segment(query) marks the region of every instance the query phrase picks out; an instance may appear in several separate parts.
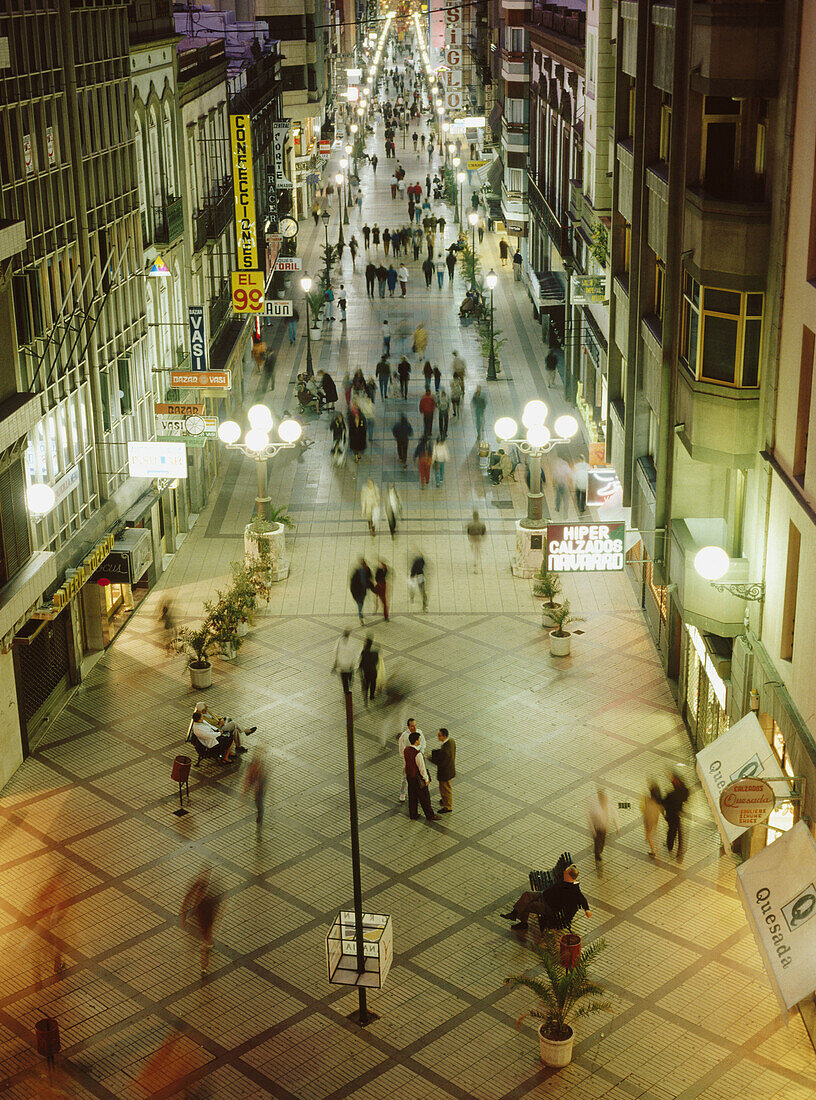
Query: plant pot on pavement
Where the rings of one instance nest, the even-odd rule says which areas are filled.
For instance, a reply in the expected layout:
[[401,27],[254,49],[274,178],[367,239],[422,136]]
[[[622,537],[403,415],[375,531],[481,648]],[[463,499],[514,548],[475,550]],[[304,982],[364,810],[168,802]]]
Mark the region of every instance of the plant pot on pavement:
[[272,525],[272,529],[266,532],[252,533],[250,524],[245,529],[244,536],[245,560],[249,563],[254,563],[262,559],[259,543],[262,539],[268,550],[269,576],[270,584],[287,578],[289,571],[289,564],[284,560],[285,546],[285,528],[283,524],[277,522]]
[[553,630],[549,632],[550,650],[551,655],[559,657],[570,655],[571,633],[564,631]]
[[539,1028],[540,1057],[543,1063],[548,1066],[556,1068],[563,1068],[571,1062],[574,1042],[574,1032],[570,1027],[565,1028],[569,1033],[568,1039],[556,1040],[546,1036],[543,1023]]
[[237,630],[237,635],[240,637],[245,637],[248,633],[249,629],[249,625],[247,621],[242,621],[238,623]]
[[189,664],[189,669],[192,687],[198,689],[208,688],[212,686],[212,666],[209,661],[201,662],[194,661]]
[[561,605],[548,603],[544,602],[541,606],[542,614],[542,627],[552,630],[555,624],[553,614]]

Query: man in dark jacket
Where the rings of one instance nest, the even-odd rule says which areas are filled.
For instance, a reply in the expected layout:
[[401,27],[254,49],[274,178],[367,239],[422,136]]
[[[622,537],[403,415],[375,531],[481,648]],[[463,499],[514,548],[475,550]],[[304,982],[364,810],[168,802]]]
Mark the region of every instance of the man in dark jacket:
[[422,268],[426,283],[426,287],[430,288],[434,271],[434,265],[431,259],[428,257],[423,261]]
[[377,268],[371,261],[366,265],[365,272],[365,277],[367,294],[370,298],[374,298],[374,288],[377,277]]
[[527,929],[529,914],[537,914],[552,923],[558,922],[558,926],[568,927],[580,907],[588,918],[592,916],[586,899],[578,886],[579,873],[574,864],[565,869],[562,882],[537,892],[527,891],[523,893],[513,906],[510,912],[501,914],[502,918],[518,922],[513,925],[514,930]]
[[441,746],[431,751],[431,760],[437,767],[437,776],[439,785],[441,805],[438,813],[447,813],[452,812],[452,798],[451,781],[455,776],[455,757],[456,749],[455,742],[449,735],[448,728],[439,728],[437,736]]
[[409,440],[413,434],[413,428],[403,413],[400,418],[393,426],[392,431],[397,444],[398,457],[403,467],[407,467],[407,456]]
[[408,392],[408,383],[411,371],[410,363],[404,355],[397,366],[397,373],[400,384],[401,395],[403,399],[407,400]]
[[676,838],[677,842],[677,860],[682,862],[685,846],[681,823],[681,814],[685,803],[689,797],[690,792],[683,780],[677,773],[672,773],[671,778],[672,787],[662,800],[662,804],[668,825],[666,845],[668,850],[672,851]]

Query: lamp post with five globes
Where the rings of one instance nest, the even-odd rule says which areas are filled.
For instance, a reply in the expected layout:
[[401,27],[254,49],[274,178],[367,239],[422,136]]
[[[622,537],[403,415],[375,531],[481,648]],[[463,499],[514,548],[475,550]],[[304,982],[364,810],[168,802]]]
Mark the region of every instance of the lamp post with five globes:
[[271,412],[266,405],[256,404],[249,409],[248,416],[250,427],[240,443],[241,428],[236,421],[224,421],[219,425],[218,436],[226,446],[256,459],[257,482],[256,511],[258,518],[265,519],[270,501],[268,494],[267,461],[282,450],[294,447],[302,432],[301,424],[292,419],[282,419],[277,429],[280,442],[270,440],[269,435],[274,423]]

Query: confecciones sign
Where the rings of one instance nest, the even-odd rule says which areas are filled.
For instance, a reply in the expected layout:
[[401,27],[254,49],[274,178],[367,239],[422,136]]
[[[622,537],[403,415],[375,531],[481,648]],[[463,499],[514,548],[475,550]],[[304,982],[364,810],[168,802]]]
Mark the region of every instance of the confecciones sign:
[[258,267],[256,216],[255,205],[250,120],[249,115],[230,115],[231,148],[232,154],[236,232],[238,251],[238,269],[243,270],[252,270]]
[[557,573],[620,571],[624,569],[624,556],[625,522],[608,524],[549,524],[547,528],[547,571]]

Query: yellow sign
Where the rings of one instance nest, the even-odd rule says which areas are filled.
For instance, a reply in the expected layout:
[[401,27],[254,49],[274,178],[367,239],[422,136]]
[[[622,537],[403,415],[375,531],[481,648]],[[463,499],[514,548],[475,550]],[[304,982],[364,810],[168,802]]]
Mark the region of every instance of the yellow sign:
[[232,271],[232,296],[233,312],[241,314],[256,314],[264,311],[264,271]]
[[258,267],[257,236],[250,123],[250,115],[230,115],[230,125],[233,174],[236,232],[239,270],[250,270]]
[[471,170],[476,170],[485,165],[489,163],[487,160],[469,160],[467,163],[467,169],[473,171]]
[[54,608],[62,608],[67,604],[86,582],[94,571],[104,560],[113,548],[114,538],[113,534],[108,534],[81,563],[73,574],[54,594],[52,600]]

